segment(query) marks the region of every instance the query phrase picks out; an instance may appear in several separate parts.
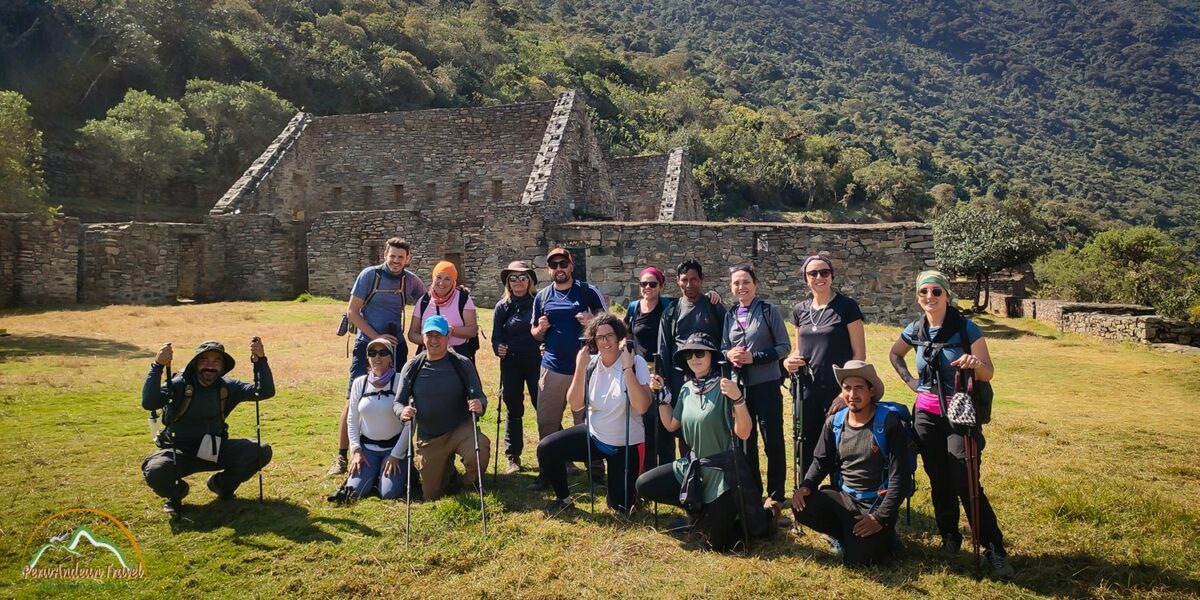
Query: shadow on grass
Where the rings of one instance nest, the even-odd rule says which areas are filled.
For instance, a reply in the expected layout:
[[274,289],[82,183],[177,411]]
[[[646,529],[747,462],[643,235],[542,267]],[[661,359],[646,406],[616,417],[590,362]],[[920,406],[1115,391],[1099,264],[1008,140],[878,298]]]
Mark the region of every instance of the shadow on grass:
[[102,305],[60,304],[43,304],[36,306],[14,307],[6,307],[0,311],[0,317],[9,317],[35,315],[51,312],[87,312],[99,310],[106,307]]
[[[1136,596],[1156,593],[1193,594],[1200,586],[1200,579],[1188,574],[1144,564],[1116,563],[1086,554],[1069,554],[1009,555],[1016,574],[1014,580],[1007,585],[1016,586],[1040,595],[1071,598],[1094,597],[1109,595]],[[975,561],[968,542],[963,551],[952,555],[944,551],[908,541],[905,556],[880,566],[856,570],[880,584],[927,595],[936,591],[925,589],[913,582],[925,575],[938,576],[945,568],[961,577],[973,579],[976,575]],[[984,580],[989,580],[991,573],[990,566],[983,557],[978,574]]]
[[981,319],[976,316],[973,319],[983,332],[986,338],[1002,339],[1006,340],[1017,339],[1023,337],[1032,337],[1045,340],[1052,340],[1056,337],[1016,328],[990,319]]
[[102,356],[120,358],[149,358],[155,355],[136,345],[109,340],[72,336],[56,336],[50,335],[34,336],[8,335],[0,337],[0,362],[13,358],[48,355],[71,355]]
[[173,534],[187,531],[210,532],[228,527],[233,530],[232,541],[236,544],[255,547],[266,547],[241,538],[264,534],[281,536],[293,543],[340,542],[341,538],[328,529],[352,530],[361,535],[378,537],[380,533],[356,520],[343,518],[312,517],[305,507],[285,501],[269,499],[262,503],[254,499],[239,498],[228,501],[214,501],[202,505],[185,504],[181,519],[171,524]]

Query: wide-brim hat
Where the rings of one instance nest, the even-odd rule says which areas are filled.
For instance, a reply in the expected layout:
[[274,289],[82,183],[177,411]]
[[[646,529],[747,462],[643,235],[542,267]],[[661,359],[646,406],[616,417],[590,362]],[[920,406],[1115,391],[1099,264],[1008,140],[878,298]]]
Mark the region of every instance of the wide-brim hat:
[[524,273],[530,276],[532,286],[538,283],[536,272],[528,261],[511,261],[506,268],[502,269],[500,276],[502,284],[507,285],[508,277],[515,273]]
[[872,392],[872,399],[877,402],[884,396],[884,384],[877,374],[873,365],[864,361],[856,360],[850,360],[840,367],[835,365],[833,369],[836,380],[840,386],[845,378],[852,377],[860,377],[865,379],[870,383]]
[[686,354],[693,351],[702,350],[719,354],[719,351],[711,336],[703,332],[697,332],[690,335],[685,342],[678,347],[672,358],[677,367],[686,373],[690,370],[687,364]]
[[223,376],[233,370],[236,363],[235,359],[225,351],[223,344],[216,341],[205,341],[199,345],[193,357],[185,368],[185,374],[194,373],[197,362],[200,356],[206,352],[213,351],[219,352],[222,356],[224,369],[219,376]]

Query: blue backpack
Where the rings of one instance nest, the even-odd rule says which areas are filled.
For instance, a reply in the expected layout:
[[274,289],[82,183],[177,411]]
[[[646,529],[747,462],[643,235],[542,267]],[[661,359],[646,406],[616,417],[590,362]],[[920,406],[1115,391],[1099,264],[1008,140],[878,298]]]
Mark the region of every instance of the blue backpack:
[[[900,491],[907,504],[907,521],[911,524],[911,498],[916,490],[915,474],[917,465],[917,451],[916,436],[912,416],[907,406],[893,402],[878,402],[871,429],[874,440],[885,460],[882,476],[882,487],[878,490],[858,490],[850,488],[843,483],[840,471],[833,474],[834,484],[856,499],[877,502],[880,496],[888,493],[887,484],[889,480],[888,463],[889,450],[885,432],[885,422],[889,414],[894,414],[899,418],[905,433],[905,447],[900,449],[907,472]],[[833,415],[832,425],[835,441],[835,453],[840,445],[841,436],[849,409],[844,407]]]

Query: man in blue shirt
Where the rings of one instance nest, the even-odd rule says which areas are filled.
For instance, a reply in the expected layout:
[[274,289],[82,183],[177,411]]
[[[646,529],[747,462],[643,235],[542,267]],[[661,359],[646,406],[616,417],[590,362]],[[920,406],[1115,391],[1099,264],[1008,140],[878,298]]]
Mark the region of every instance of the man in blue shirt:
[[[545,342],[545,351],[542,357],[538,391],[537,420],[540,439],[561,430],[563,413],[566,407],[566,394],[575,370],[575,359],[581,345],[580,337],[584,327],[595,314],[605,310],[602,298],[590,285],[573,278],[574,265],[570,252],[562,248],[554,248],[547,256],[547,266],[553,284],[541,290],[534,298],[531,333],[537,339]],[[583,423],[583,413],[573,414],[574,424]]]
[[[405,268],[411,260],[410,245],[403,239],[394,236],[385,242],[384,264],[366,267],[358,275],[352,289],[346,315],[358,331],[351,359],[349,381],[367,373],[368,367],[366,352],[368,341],[382,337],[395,344],[394,365],[404,365],[408,356],[408,347],[400,335],[404,330],[403,320],[407,303],[416,301],[427,292],[426,285],[413,273]],[[349,442],[346,422],[349,404],[344,404],[339,421],[339,451],[329,471],[330,476],[346,473]],[[348,384],[347,399],[350,393]]]

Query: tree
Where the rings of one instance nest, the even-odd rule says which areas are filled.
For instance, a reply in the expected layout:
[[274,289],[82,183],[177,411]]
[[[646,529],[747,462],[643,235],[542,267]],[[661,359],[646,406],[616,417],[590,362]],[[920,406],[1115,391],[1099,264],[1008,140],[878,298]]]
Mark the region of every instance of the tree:
[[248,166],[278,134],[296,110],[295,106],[278,96],[271,90],[255,82],[241,82],[237,86],[206,80],[194,79],[188,81],[182,103],[190,117],[202,127],[209,144],[210,164],[216,168],[215,174],[220,180],[235,175]]
[[193,159],[205,150],[204,133],[187,129],[183,125],[185,114],[179,103],[173,100],[160,101],[148,93],[138,90],[130,90],[122,102],[110,109],[103,120],[90,120],[78,131],[81,135],[79,145],[102,168],[107,168],[133,188],[136,200],[141,203],[146,190],[161,190],[171,178],[182,174],[191,166]]
[[[976,201],[960,204],[948,210],[933,221],[934,250],[942,269],[950,274],[976,277],[975,309],[988,302],[990,292],[982,284],[992,273],[1032,261],[1050,249],[1050,241],[1028,214],[1011,208]],[[984,297],[981,303],[979,291],[983,287]]]
[[1040,294],[1044,296],[1078,301],[1135,304],[1153,306],[1162,315],[1179,318],[1191,318],[1188,312],[1200,303],[1200,266],[1193,261],[1184,247],[1170,238],[1166,233],[1148,226],[1103,231],[1079,249],[1071,248],[1049,254],[1034,264],[1035,273],[1042,286]]
[[45,208],[47,193],[41,165],[43,149],[41,132],[35,128],[29,112],[30,103],[19,93],[14,91],[0,91],[0,211],[11,212],[29,212]]
[[853,174],[854,180],[866,193],[872,210],[887,219],[895,220],[912,219],[920,219],[925,212],[927,201],[923,176],[916,167],[895,165],[883,160],[878,160],[865,167],[857,170]]

